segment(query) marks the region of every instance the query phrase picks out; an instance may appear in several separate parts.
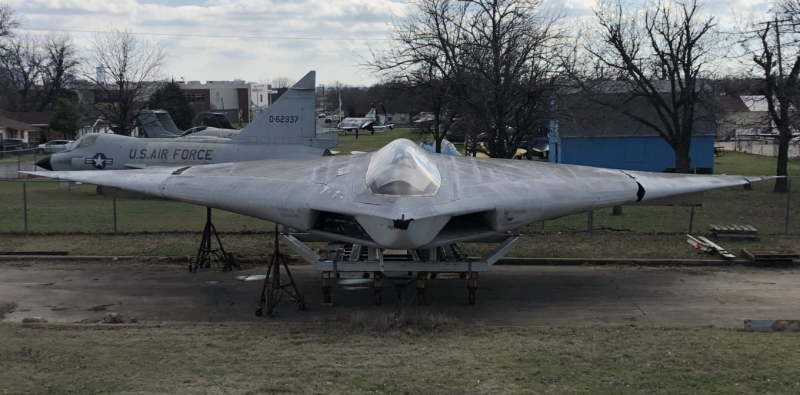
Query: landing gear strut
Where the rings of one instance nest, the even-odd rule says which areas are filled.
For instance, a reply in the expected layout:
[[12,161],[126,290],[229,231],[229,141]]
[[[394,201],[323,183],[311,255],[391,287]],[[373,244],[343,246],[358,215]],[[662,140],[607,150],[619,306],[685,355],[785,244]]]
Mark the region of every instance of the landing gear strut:
[[[273,314],[275,306],[280,302],[285,291],[297,304],[300,310],[305,310],[305,302],[291,273],[284,257],[280,252],[278,226],[276,223],[275,230],[275,237],[273,254],[267,270],[267,275],[264,281],[258,307],[254,315],[261,317],[266,309],[266,313],[269,317]],[[281,266],[283,266],[289,281],[285,283],[281,283]]]
[[[213,260],[223,271],[233,270],[233,268],[242,269],[235,259],[232,252],[226,252],[222,244],[215,227],[212,222],[211,208],[207,206],[207,218],[197,256],[194,264],[189,263],[189,271],[195,273],[200,267],[209,268]],[[219,248],[212,248],[212,237],[216,239],[217,244]]]

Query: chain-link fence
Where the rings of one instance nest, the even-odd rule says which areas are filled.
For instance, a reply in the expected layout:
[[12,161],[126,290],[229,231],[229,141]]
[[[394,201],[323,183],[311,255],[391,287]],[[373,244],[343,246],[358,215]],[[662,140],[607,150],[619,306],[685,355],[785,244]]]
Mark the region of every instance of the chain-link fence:
[[0,150],[0,179],[9,179],[22,178],[25,176],[19,173],[21,171],[35,171],[36,167],[35,163],[40,159],[47,155],[42,149],[34,148],[23,149],[20,147],[19,149],[9,150]]
[[[204,207],[154,198],[114,198],[98,195],[95,186],[35,178],[24,180],[0,180],[0,232],[27,233],[95,233],[99,234],[153,232],[201,232],[207,215]],[[629,232],[639,234],[679,234],[692,232],[707,233],[709,225],[751,225],[762,234],[800,234],[800,197],[796,194],[800,186],[800,178],[793,178],[790,183],[793,193],[773,193],[774,180],[752,183],[752,190],[736,187],[705,192],[702,207],[639,206],[623,206],[621,215],[614,215],[612,208],[596,210],[589,215],[583,213],[530,225],[522,231],[535,232]],[[272,223],[215,209],[213,221],[220,232],[262,231],[272,229]]]
[[[162,199],[146,197],[134,198],[114,198],[98,195],[96,186],[46,179],[0,180],[0,197],[4,203],[0,207],[0,232],[27,233],[92,233],[103,234],[153,232],[201,232],[206,221],[206,211],[204,207]],[[219,210],[214,210],[213,217],[215,225],[220,232],[234,232],[272,229],[268,222]]]
[[733,225],[748,225],[754,227],[762,234],[800,234],[800,198],[797,194],[800,187],[800,177],[790,177],[789,181],[790,193],[773,193],[775,181],[770,180],[753,183],[750,190],[740,187],[720,189],[704,192],[701,207],[681,206],[623,206],[620,215],[615,215],[613,208],[600,209],[589,213],[574,215],[532,225],[528,229],[543,231],[584,231],[588,232],[599,231],[626,232],[652,234],[707,233],[710,225],[728,226]]

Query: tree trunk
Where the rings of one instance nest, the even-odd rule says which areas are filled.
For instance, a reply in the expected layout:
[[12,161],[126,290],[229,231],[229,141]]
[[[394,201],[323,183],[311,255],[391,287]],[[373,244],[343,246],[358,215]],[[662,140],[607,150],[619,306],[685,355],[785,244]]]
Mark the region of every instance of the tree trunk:
[[789,139],[781,137],[779,140],[779,145],[776,176],[784,176],[781,178],[777,178],[773,190],[774,193],[788,193],[788,181],[786,177],[788,177],[788,159]]
[[690,138],[680,142],[674,147],[675,153],[675,165],[676,173],[691,173],[690,142]]

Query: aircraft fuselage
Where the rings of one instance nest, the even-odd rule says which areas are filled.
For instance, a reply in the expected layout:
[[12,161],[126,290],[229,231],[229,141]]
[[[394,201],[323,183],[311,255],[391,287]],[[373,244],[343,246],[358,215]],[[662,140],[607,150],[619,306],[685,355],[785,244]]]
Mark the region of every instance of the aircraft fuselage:
[[173,139],[144,139],[108,134],[95,135],[91,145],[74,147],[69,150],[46,157],[36,164],[48,170],[62,171],[77,170],[113,170],[159,166],[183,166],[247,161],[264,159],[298,157],[318,157],[323,155],[324,149],[295,144],[250,144],[229,139],[210,137],[201,137]]

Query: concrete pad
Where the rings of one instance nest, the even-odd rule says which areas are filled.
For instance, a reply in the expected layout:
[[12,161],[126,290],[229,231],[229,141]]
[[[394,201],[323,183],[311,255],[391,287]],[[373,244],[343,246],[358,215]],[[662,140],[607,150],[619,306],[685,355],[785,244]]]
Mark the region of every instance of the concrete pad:
[[[467,305],[466,280],[452,279],[427,281],[426,305],[417,307],[416,291],[412,284],[405,292],[403,306],[409,312],[422,310],[439,312],[458,318],[463,322],[490,325],[522,325],[583,326],[606,325],[667,326],[696,326],[709,325],[741,328],[745,319],[797,319],[800,311],[800,270],[738,267],[690,268],[667,268],[602,266],[555,267],[500,266],[480,275],[477,306]],[[335,307],[322,307],[321,275],[308,266],[293,266],[293,273],[306,300],[307,311],[301,311],[286,296],[279,306],[275,317],[256,317],[254,313],[262,281],[237,281],[236,276],[265,273],[265,266],[230,272],[206,269],[194,274],[188,273],[186,266],[127,262],[91,263],[49,262],[6,262],[0,265],[0,303],[16,303],[16,309],[5,316],[5,322],[20,322],[27,317],[41,317],[51,322],[100,321],[107,312],[117,312],[127,320],[134,317],[140,322],[194,321],[201,322],[290,320],[295,321],[317,320],[334,315],[343,316],[359,311],[394,313],[395,289],[384,282],[383,305],[374,306],[372,286],[334,286],[332,297]]]

